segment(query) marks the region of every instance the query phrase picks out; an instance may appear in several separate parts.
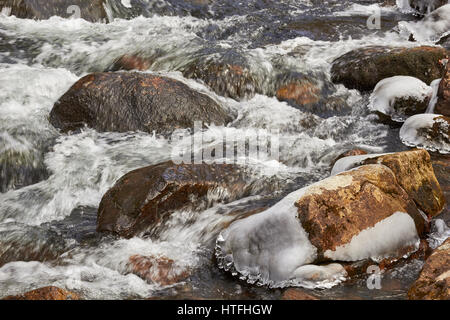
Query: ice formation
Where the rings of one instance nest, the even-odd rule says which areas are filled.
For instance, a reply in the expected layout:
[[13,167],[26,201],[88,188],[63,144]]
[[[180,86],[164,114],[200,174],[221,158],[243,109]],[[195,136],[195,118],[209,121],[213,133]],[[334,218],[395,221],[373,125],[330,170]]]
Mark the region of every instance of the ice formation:
[[[437,8],[438,4],[439,4],[439,0],[413,0],[415,6],[418,11],[422,13],[430,13]],[[396,0],[396,4],[399,9],[404,12],[408,12],[413,10],[412,6],[411,5],[411,0]]]
[[446,35],[450,34],[450,3],[437,9],[429,14],[423,19],[419,21],[415,22],[409,22],[401,21],[398,25],[400,32],[405,38],[409,38],[411,34],[413,35],[415,40],[422,42],[430,41],[435,42],[439,40]]
[[[432,114],[417,114],[407,119],[400,130],[400,139],[406,146],[423,148],[429,151],[438,152],[445,154],[450,153],[450,146],[448,133],[449,131],[449,123],[442,119],[440,119],[440,115]],[[437,126],[440,130],[435,130]]]
[[380,260],[387,257],[394,256],[398,251],[406,246],[413,245],[419,246],[419,239],[414,221],[407,213],[397,212],[387,218],[377,223],[374,227],[361,231],[358,235],[354,236],[350,242],[342,246],[338,247],[334,251],[328,250],[324,253],[325,257],[335,260],[344,261],[352,261],[370,258],[374,260]]
[[362,155],[350,156],[339,159],[334,165],[331,172],[331,175],[336,175],[342,172],[347,171],[358,166],[362,165],[363,161],[367,159],[375,158],[381,156],[386,155],[392,153],[383,153],[381,154],[372,154]]
[[426,113],[434,113],[434,111],[436,104],[438,100],[438,92],[441,81],[441,79],[435,79],[430,85],[433,91],[433,94],[428,106]]
[[408,76],[395,76],[381,80],[376,86],[370,98],[369,110],[379,112],[385,115],[390,116],[392,120],[399,122],[405,121],[407,117],[404,111],[400,110],[395,106],[396,102],[400,99],[404,100],[411,99],[415,101],[425,101],[425,99],[432,97],[433,89],[422,81],[416,78]]

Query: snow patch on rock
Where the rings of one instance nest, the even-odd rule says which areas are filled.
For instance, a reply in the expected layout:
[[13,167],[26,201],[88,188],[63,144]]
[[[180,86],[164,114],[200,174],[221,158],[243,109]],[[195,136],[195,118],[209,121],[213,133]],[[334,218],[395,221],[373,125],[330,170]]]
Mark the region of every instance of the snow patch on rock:
[[432,97],[433,89],[422,81],[416,78],[408,76],[395,76],[381,80],[376,86],[370,98],[369,109],[372,111],[379,112],[385,115],[390,116],[393,121],[402,122],[408,119],[406,115],[395,107],[396,103],[400,99],[404,100],[411,99],[415,101],[422,102]]

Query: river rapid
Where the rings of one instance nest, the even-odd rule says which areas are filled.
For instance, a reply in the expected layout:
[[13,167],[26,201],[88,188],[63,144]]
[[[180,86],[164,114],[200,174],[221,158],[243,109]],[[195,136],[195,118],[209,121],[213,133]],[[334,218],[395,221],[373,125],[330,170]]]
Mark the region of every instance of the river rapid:
[[[395,6],[381,6],[379,1],[257,0],[231,1],[210,1],[205,4],[189,4],[185,1],[109,1],[122,9],[109,13],[109,23],[94,23],[79,19],[52,17],[47,20],[20,19],[4,14],[0,15],[0,199],[0,243],[8,244],[3,249],[10,261],[0,267],[0,298],[51,284],[80,293],[86,299],[190,298],[251,299],[278,298],[283,290],[256,287],[235,279],[219,270],[213,260],[214,243],[222,223],[229,221],[226,213],[241,209],[256,208],[271,205],[290,192],[329,176],[333,160],[346,149],[361,148],[373,153],[401,151],[407,149],[398,138],[399,129],[381,123],[367,110],[369,95],[331,83],[331,61],[349,51],[371,45],[382,45],[410,47],[434,43],[425,37],[423,41],[411,42],[399,28],[399,23],[418,20],[417,16]],[[263,160],[247,163],[253,169],[257,169],[260,180],[272,189],[269,196],[256,195],[226,204],[218,204],[201,213],[181,212],[173,217],[157,238],[122,239],[96,232],[97,210],[102,196],[126,172],[170,159],[173,146],[167,137],[139,132],[121,133],[101,133],[87,128],[74,135],[62,134],[49,123],[48,116],[56,100],[79,79],[88,73],[107,70],[119,56],[142,52],[153,59],[149,73],[156,73],[177,79],[217,100],[236,119],[226,127],[211,126],[203,133],[209,144],[214,144],[223,134],[238,137],[249,131],[280,132],[279,161]],[[244,63],[258,79],[260,93],[251,98],[239,101],[218,95],[200,81],[185,78],[180,71],[198,56]],[[336,299],[404,299],[409,286],[417,277],[423,262],[415,259],[384,274],[382,290],[368,290],[365,275],[327,290],[314,290],[317,296]],[[285,74],[304,74],[318,82],[329,100],[338,101],[313,110],[300,109],[278,100],[271,93]],[[193,270],[190,280],[166,287],[148,283],[137,276],[126,272],[126,262],[134,254],[164,256],[174,260],[176,268]],[[381,29],[368,29],[367,19],[376,12],[381,12]],[[274,178],[281,183],[271,185]]]

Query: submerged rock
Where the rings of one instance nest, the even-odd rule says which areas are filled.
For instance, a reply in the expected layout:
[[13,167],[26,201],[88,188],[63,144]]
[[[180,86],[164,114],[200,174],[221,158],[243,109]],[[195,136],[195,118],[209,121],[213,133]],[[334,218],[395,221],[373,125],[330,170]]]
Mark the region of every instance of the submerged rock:
[[197,59],[191,63],[182,71],[183,75],[187,78],[197,79],[201,80],[210,87],[213,91],[219,95],[232,98],[236,100],[249,99],[253,97],[255,93],[260,91],[259,85],[257,79],[245,65],[223,61],[216,61],[213,59]]
[[414,300],[450,300],[450,237],[441,246],[434,250],[430,257],[427,259],[418,279],[413,285],[408,292],[409,299]]
[[14,261],[41,261],[41,262],[53,260],[59,257],[65,250],[66,246],[63,237],[56,232],[44,228],[40,226],[28,226],[11,222],[0,225],[0,267],[7,263]]
[[321,265],[311,265],[311,263],[330,261],[353,261],[372,258],[376,259],[403,254],[404,249],[414,247],[419,244],[419,237],[425,230],[426,221],[408,195],[398,183],[394,174],[389,168],[383,165],[367,165],[329,178],[294,192],[266,211],[235,222],[220,234],[216,243],[216,255],[219,267],[231,272],[251,283],[267,284],[273,287],[281,287],[291,285],[299,285],[311,287],[329,287],[342,280],[346,273],[344,268],[339,264]]
[[320,101],[321,97],[321,89],[315,84],[310,81],[307,80],[299,82],[291,82],[287,84],[282,86],[278,89],[276,93],[276,97],[281,101],[286,101],[294,104],[300,106],[307,106],[316,104]]
[[435,108],[435,113],[450,117],[450,63],[447,63],[446,71],[439,85],[438,94],[438,99]]
[[281,299],[282,300],[320,300],[320,299],[310,294],[305,292],[304,290],[295,288],[289,288],[282,294]]
[[332,81],[336,83],[343,83],[347,88],[365,91],[369,91],[373,90],[377,83],[384,79],[399,75],[415,77],[423,81],[428,85],[434,80],[442,77],[444,70],[444,66],[439,61],[446,58],[448,53],[445,49],[436,47],[429,47],[425,46],[413,48],[394,48],[374,46],[353,50],[336,59],[333,63],[331,71],[332,75]]
[[423,148],[429,151],[443,153],[441,154],[446,154],[450,153],[450,118],[444,116],[433,114],[418,114],[407,119],[400,130],[400,139],[406,146]]
[[[33,184],[46,179],[49,175],[44,162],[43,155],[33,150],[17,150],[7,149],[0,152],[0,192],[6,192],[10,190],[18,189],[25,186]],[[0,142],[2,139],[0,136]]]
[[185,164],[177,165],[169,161],[164,163],[135,170],[120,178],[116,183],[103,197],[98,211],[97,230],[112,232],[124,237],[131,237],[142,233],[155,234],[159,226],[169,218],[171,214],[177,210],[199,210],[204,209],[216,202],[225,202],[234,200],[249,194],[252,186],[245,182],[245,174],[237,166],[221,164],[214,165],[202,164]]
[[82,78],[73,85],[55,104],[50,114],[50,123],[64,132],[75,130],[88,126],[99,131],[112,131],[119,132],[136,131],[168,133],[178,128],[193,128],[195,120],[210,124],[223,125],[232,120],[216,102],[206,95],[195,91],[182,82],[162,76],[133,72],[112,72],[110,73],[93,73]]
[[53,16],[59,16],[64,18],[68,18],[78,13],[77,11],[79,7],[80,18],[93,22],[107,21],[108,17],[105,9],[106,1],[104,0],[92,0],[88,1],[80,0],[5,0],[0,2],[0,11],[6,12],[19,18],[40,19],[47,19]]
[[172,260],[165,257],[160,257],[146,256],[134,255],[129,258],[127,266],[127,270],[145,280],[149,283],[155,283],[164,286],[175,284],[187,278],[190,274],[189,270],[184,269],[178,270],[175,265],[175,261]]
[[404,122],[409,116],[420,113],[424,113],[426,111],[431,99],[433,92],[432,88],[417,78],[406,76],[394,76],[396,77],[387,78],[382,80],[376,85],[374,90],[370,97],[369,109],[374,112],[378,113],[383,118],[388,118],[396,122]]
[[151,66],[152,62],[150,58],[145,57],[138,54],[125,54],[116,59],[107,71],[114,71],[127,70],[125,71],[136,70],[143,71],[148,70]]
[[53,286],[49,286],[30,291],[20,295],[3,297],[3,300],[81,300],[79,296],[75,293]]
[[431,161],[429,153],[425,150],[421,149],[387,154],[372,154],[360,156],[355,156],[344,158],[336,162],[332,170],[332,174],[337,174],[343,171],[346,171],[362,165],[373,164],[381,164],[391,169],[395,175],[397,181],[402,188],[408,193],[409,197],[415,201],[416,205],[430,217],[438,215],[444,207],[445,203],[445,199],[440,186],[436,178]]

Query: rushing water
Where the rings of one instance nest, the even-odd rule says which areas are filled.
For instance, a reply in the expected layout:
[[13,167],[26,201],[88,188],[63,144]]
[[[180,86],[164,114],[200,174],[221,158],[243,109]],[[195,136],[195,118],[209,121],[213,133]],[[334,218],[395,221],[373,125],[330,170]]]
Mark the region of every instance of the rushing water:
[[[171,1],[131,1],[134,10],[115,11],[108,24],[56,17],[41,21],[22,19],[0,15],[0,171],[0,243],[9,244],[8,263],[0,267],[0,297],[47,285],[55,285],[79,292],[86,298],[103,299],[162,297],[265,298],[278,297],[280,291],[248,286],[219,271],[212,261],[214,242],[222,224],[231,220],[226,214],[240,209],[263,207],[275,202],[288,192],[328,176],[331,163],[342,151],[352,147],[361,147],[373,152],[387,152],[405,150],[398,138],[398,130],[379,123],[367,110],[368,96],[330,82],[330,61],[350,50],[368,45],[417,46],[396,30],[399,21],[413,21],[417,18],[394,7],[380,7],[376,1],[260,0],[232,1]],[[101,198],[120,176],[134,169],[170,159],[172,144],[163,137],[141,133],[101,133],[88,129],[71,136],[61,134],[49,124],[48,115],[54,103],[77,79],[90,72],[107,70],[119,56],[138,52],[153,57],[151,70],[180,80],[218,100],[237,119],[227,127],[210,127],[204,134],[212,145],[225,133],[236,138],[251,130],[280,130],[280,157],[277,174],[273,178],[273,160],[248,164],[259,169],[261,181],[275,178],[279,182],[271,197],[255,196],[205,210],[201,215],[185,212],[174,215],[158,239],[119,239],[95,232],[96,212]],[[243,61],[258,79],[262,93],[241,102],[217,95],[201,82],[184,78],[180,71],[197,57],[225,58],[231,61]],[[309,75],[320,84],[328,98],[338,99],[339,107],[314,110],[300,110],[276,99],[270,93],[285,72]],[[150,284],[126,271],[125,264],[133,254],[162,255],[174,260],[176,268],[193,270],[190,282],[167,287]],[[399,281],[393,290],[370,292],[362,279],[319,293],[325,297],[347,297],[404,298],[407,285],[417,276],[420,266],[418,262],[403,267],[406,271],[396,271],[388,276]],[[366,18],[381,8],[381,30],[369,30],[366,25]],[[109,1],[120,8],[120,1]],[[22,246],[25,250],[13,250],[15,246]]]

